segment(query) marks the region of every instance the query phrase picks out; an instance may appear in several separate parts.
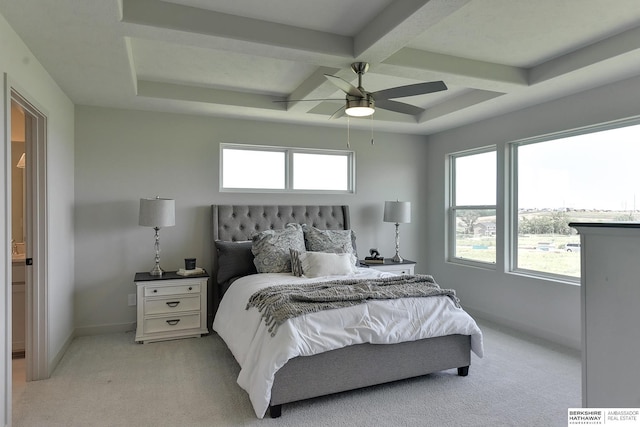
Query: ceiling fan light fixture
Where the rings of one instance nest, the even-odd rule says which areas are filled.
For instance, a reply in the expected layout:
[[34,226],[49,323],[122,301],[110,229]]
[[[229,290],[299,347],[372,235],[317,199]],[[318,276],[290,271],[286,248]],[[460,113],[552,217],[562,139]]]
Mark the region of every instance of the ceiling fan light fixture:
[[375,111],[373,102],[371,98],[367,99],[347,100],[345,112],[348,115],[354,117],[364,117],[371,116]]

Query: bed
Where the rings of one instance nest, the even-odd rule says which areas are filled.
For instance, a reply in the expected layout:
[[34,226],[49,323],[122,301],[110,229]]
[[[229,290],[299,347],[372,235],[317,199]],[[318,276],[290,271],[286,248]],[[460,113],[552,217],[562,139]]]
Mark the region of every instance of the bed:
[[[363,304],[346,308],[316,312],[290,319],[280,325],[275,333],[269,331],[265,320],[256,308],[247,309],[247,300],[254,291],[275,284],[295,284],[326,280],[322,275],[310,280],[290,273],[256,273],[251,238],[258,233],[268,234],[270,230],[282,230],[297,224],[315,230],[339,230],[350,233],[352,249],[356,249],[355,234],[351,231],[348,206],[340,205],[307,206],[273,205],[212,205],[214,299],[215,317],[213,328],[223,339],[240,365],[239,385],[247,391],[257,416],[261,418],[268,412],[272,418],[280,417],[283,404],[456,368],[459,376],[468,376],[472,351],[482,358],[482,334],[472,318],[445,296],[425,298],[404,298],[366,304],[367,316],[379,310],[405,314],[416,308],[425,318],[432,318],[437,313],[445,319],[413,330],[380,322],[380,329],[390,329],[383,335],[373,327],[361,328]],[[369,280],[381,280],[391,274],[368,268],[356,268],[350,276]],[[337,329],[329,316],[341,315],[338,323],[349,325],[348,330]],[[342,276],[331,276],[336,280],[344,280]]]

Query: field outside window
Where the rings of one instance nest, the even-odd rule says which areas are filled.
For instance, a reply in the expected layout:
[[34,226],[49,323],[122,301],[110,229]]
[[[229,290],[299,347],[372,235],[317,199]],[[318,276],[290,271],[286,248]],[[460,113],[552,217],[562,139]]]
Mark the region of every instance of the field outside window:
[[527,270],[553,276],[562,276],[575,279],[580,277],[580,239],[575,230],[567,225],[571,222],[607,222],[636,221],[640,218],[636,209],[636,197],[640,195],[640,169],[636,163],[640,152],[640,126],[634,125],[540,142],[513,144],[516,175],[515,197],[517,209],[514,213],[516,258],[515,263],[516,270]]
[[450,258],[475,262],[496,264],[496,150],[477,153],[467,153],[451,156],[452,175],[451,179],[452,187],[452,200],[450,225],[454,236],[451,240],[452,246]]

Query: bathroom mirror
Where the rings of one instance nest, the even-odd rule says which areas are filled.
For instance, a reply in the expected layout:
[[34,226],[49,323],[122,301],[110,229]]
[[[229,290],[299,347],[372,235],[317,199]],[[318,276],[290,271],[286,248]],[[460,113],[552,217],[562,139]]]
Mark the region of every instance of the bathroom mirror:
[[25,235],[24,231],[25,201],[25,168],[26,164],[25,157],[25,115],[20,106],[12,101],[11,112],[11,151],[12,189],[11,193],[12,215],[11,227],[12,233],[11,238],[16,243],[16,247],[12,247],[12,252],[17,248],[19,253],[24,253],[24,247]]

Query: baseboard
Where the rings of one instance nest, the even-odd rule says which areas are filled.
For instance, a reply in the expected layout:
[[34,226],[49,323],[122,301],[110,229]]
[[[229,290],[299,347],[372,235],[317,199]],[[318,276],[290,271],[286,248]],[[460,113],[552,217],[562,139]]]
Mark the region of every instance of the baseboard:
[[498,316],[465,306],[464,309],[473,317],[480,321],[484,320],[490,323],[494,323],[504,329],[511,330],[514,335],[524,335],[534,339],[542,340],[568,349],[572,351],[581,351],[581,343],[580,339],[574,340],[532,327],[528,325],[509,319],[504,319]]
[[80,327],[76,327],[75,332],[75,336],[86,336],[106,334],[113,333],[122,333],[126,332],[135,331],[136,327],[136,322],[131,322],[127,323],[114,324],[100,325],[88,326]]
[[75,331],[72,331],[67,338],[62,346],[60,350],[54,357],[50,359],[48,369],[48,376],[49,378],[58,365],[64,355],[68,349],[72,342],[75,337]]

